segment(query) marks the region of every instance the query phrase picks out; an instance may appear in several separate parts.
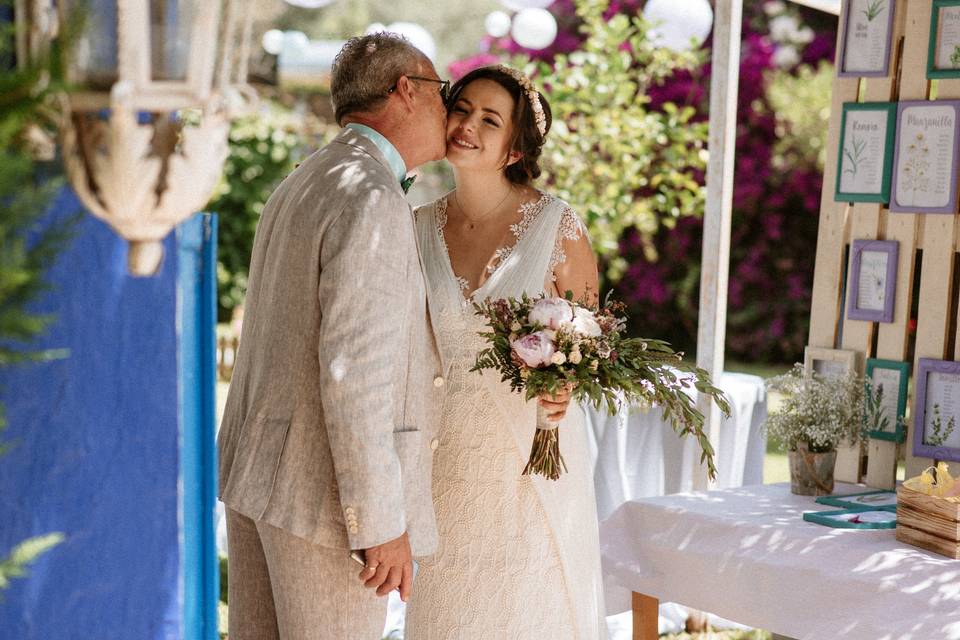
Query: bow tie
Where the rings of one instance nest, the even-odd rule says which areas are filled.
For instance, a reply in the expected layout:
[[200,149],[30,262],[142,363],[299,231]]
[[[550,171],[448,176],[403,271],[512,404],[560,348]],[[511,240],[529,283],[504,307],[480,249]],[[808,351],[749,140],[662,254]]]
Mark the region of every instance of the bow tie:
[[416,178],[415,174],[414,176],[405,177],[400,181],[400,185],[405,194],[407,193],[414,182]]

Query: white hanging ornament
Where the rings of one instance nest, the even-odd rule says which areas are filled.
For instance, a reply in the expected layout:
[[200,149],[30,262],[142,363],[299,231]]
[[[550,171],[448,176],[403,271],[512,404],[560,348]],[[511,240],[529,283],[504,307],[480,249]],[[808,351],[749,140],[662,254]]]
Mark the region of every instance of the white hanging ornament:
[[545,9],[554,3],[555,0],[501,0],[501,4],[507,8],[516,11],[521,11],[525,9],[536,8]]
[[408,40],[418,49],[426,55],[429,59],[433,60],[436,55],[436,45],[434,40],[430,33],[425,28],[418,24],[407,22],[396,22],[387,26],[385,30],[394,33],[404,36]]
[[284,0],[289,4],[297,7],[310,9],[319,8],[331,4],[334,0]]
[[512,38],[521,46],[530,49],[544,49],[553,43],[557,34],[557,24],[553,14],[541,8],[527,8],[517,13],[514,18],[511,33]]
[[509,15],[502,11],[493,11],[485,18],[485,27],[487,34],[495,38],[500,38],[507,35],[510,31],[511,23],[511,19]]
[[649,36],[655,45],[678,51],[684,51],[701,44],[710,33],[713,21],[713,11],[708,0],[649,0],[643,10],[644,17],[652,26]]
[[369,25],[364,31],[364,35],[373,35],[371,34],[387,31],[387,27],[381,23],[376,22]]
[[284,35],[283,31],[276,29],[271,29],[263,34],[261,41],[264,50],[271,55],[278,55],[283,47],[285,35]]

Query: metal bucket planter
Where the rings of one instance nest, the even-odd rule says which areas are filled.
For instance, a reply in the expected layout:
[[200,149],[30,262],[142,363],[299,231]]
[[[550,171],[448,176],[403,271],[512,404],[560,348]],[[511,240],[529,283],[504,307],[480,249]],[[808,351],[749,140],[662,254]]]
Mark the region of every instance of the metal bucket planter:
[[834,470],[837,454],[836,450],[825,452],[810,452],[805,443],[800,443],[797,450],[788,452],[791,481],[791,493],[799,495],[810,495],[815,496],[832,494],[834,486]]

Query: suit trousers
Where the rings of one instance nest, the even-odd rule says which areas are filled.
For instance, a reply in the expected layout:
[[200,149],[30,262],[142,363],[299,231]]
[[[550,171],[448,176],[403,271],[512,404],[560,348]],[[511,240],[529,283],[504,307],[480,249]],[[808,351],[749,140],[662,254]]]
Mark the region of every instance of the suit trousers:
[[365,588],[358,577],[362,567],[348,556],[348,551],[319,546],[266,523],[253,520],[227,507],[226,512],[228,555],[229,640],[380,640],[384,629],[388,598],[376,596],[375,590]]

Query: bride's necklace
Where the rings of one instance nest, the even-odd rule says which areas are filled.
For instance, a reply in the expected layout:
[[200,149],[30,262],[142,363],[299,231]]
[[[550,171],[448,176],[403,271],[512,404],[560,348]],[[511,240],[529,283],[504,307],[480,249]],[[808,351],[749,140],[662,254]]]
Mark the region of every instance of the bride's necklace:
[[465,209],[460,203],[456,191],[454,191],[454,199],[458,208],[463,215],[467,223],[468,229],[473,230],[477,224],[481,222],[487,218],[499,208],[513,192],[513,185],[510,185],[506,193],[500,201],[480,216],[473,218],[467,214]]

